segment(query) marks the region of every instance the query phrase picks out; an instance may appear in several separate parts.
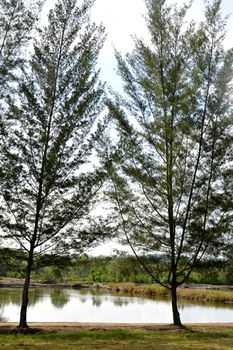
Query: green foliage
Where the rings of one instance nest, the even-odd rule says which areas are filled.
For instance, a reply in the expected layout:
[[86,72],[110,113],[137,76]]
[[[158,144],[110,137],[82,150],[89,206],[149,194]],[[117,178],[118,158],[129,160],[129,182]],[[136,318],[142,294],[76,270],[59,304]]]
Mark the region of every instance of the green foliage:
[[[8,130],[2,146],[2,161],[0,192],[1,227],[5,241],[14,242],[28,254],[25,275],[25,286],[21,317],[21,326],[26,326],[27,292],[35,253],[56,251],[56,255],[66,255],[70,249],[79,253],[94,244],[106,234],[107,229],[103,232],[102,228],[106,226],[101,219],[89,215],[94,206],[98,193],[103,184],[104,174],[101,169],[90,167],[89,160],[93,153],[96,140],[100,137],[100,128],[96,128],[103,106],[104,85],[99,82],[99,74],[96,68],[97,59],[104,40],[104,27],[90,23],[90,10],[94,1],[58,0],[48,15],[48,25],[38,29],[34,36],[33,47],[23,65],[18,68],[18,77],[14,93],[7,98],[5,112]],[[47,268],[44,272],[43,279],[51,282],[58,278],[54,270]]]
[[[78,282],[85,283],[122,283],[153,284],[153,279],[147,273],[134,256],[123,255],[119,254],[111,257],[90,257],[83,255],[78,258],[63,257],[46,255],[36,257],[34,264],[33,271],[31,275],[32,278],[43,283],[51,283],[58,284],[64,282],[72,283],[74,284]],[[203,262],[196,267],[189,278],[188,283],[205,284],[219,285],[224,284],[232,284],[232,259],[230,258],[227,260],[211,260]],[[26,264],[26,253],[9,250],[2,249],[0,252],[1,261],[0,268],[0,277],[23,277]],[[144,262],[152,269],[161,262],[157,258],[149,257],[144,257]],[[165,281],[166,272],[163,277]],[[167,270],[170,268],[167,264]]]
[[48,284],[52,284],[62,282],[62,273],[60,269],[56,267],[44,267],[41,272],[39,278],[40,282]]
[[[77,6],[74,0],[67,1],[59,1],[49,15],[49,22],[47,27],[39,30],[38,37],[34,43],[34,50],[28,63],[24,66],[22,79],[19,84],[18,96],[9,101],[8,119],[11,123],[11,130],[4,148],[6,160],[4,168],[4,180],[1,187],[3,199],[1,209],[3,213],[2,228],[7,233],[5,237],[14,239],[27,250],[44,247],[49,240],[51,245],[61,251],[64,243],[70,244],[77,250],[82,250],[98,238],[98,232],[93,220],[89,219],[88,215],[95,196],[101,186],[102,176],[101,171],[82,171],[81,167],[88,162],[88,158],[92,153],[94,141],[94,135],[93,124],[97,119],[101,110],[101,99],[103,92],[103,87],[98,81],[98,74],[95,70],[95,66],[104,35],[103,28],[88,23],[88,14],[93,1],[86,2]],[[69,241],[65,241],[65,237],[69,237]]]
[[[50,245],[55,246],[65,243],[65,237],[69,237],[69,242],[76,250],[83,250],[85,245],[90,245],[92,241],[97,239],[98,235],[94,222],[88,219],[88,211],[98,190],[101,186],[101,173],[97,171],[85,173],[78,169],[86,163],[92,152],[94,135],[93,124],[98,117],[101,110],[101,97],[103,93],[103,86],[98,83],[98,75],[95,71],[95,65],[103,40],[103,28],[88,23],[88,13],[92,4],[91,0],[76,8],[76,1],[59,1],[49,15],[49,23],[46,28],[39,30],[39,37],[34,44],[34,51],[23,71],[23,75],[19,85],[19,93],[20,105],[15,98],[10,101],[8,113],[8,118],[11,122],[11,128],[10,137],[4,149],[6,158],[4,178],[1,188],[3,200],[1,207],[3,213],[2,227],[8,235],[4,237],[15,239],[23,248],[33,250],[37,247],[45,246],[46,242],[51,240]],[[85,228],[83,223],[76,224],[81,219],[89,228]]]
[[19,278],[23,276],[25,272],[26,263],[25,259],[25,255],[24,252],[10,249],[11,248],[4,248],[0,249],[0,275],[3,277],[19,277]]
[[[185,16],[190,6],[178,7],[159,0],[147,0],[147,23],[150,36],[150,44],[136,38],[134,50],[123,58],[120,53],[116,53],[119,74],[124,85],[124,96],[116,95],[107,101],[109,116],[115,126],[118,137],[117,144],[105,147],[105,158],[113,160],[108,168],[109,176],[109,197],[114,203],[121,232],[148,274],[157,282],[171,290],[173,297],[173,314],[175,324],[180,325],[179,315],[176,304],[176,288],[188,280],[195,265],[205,257],[220,255],[224,248],[224,243],[232,232],[232,192],[229,186],[232,180],[232,175],[228,168],[232,161],[232,104],[233,50],[224,51],[223,44],[226,21],[221,14],[221,1],[215,0],[206,3],[205,20],[197,25],[193,22],[187,23]],[[162,253],[161,257],[164,261],[152,268],[142,261],[141,254],[157,252]]]

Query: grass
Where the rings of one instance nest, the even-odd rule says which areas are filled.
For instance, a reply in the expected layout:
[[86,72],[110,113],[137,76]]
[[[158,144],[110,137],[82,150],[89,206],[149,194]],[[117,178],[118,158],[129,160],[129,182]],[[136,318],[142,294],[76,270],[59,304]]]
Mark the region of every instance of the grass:
[[40,333],[32,335],[10,334],[4,334],[0,335],[0,349],[3,350],[7,349],[12,350],[43,350],[47,349],[52,350],[91,350],[95,349],[108,350],[114,350],[118,349],[123,350],[163,350],[197,349],[200,350],[225,350],[233,348],[233,329],[221,328],[218,330],[197,330],[191,331],[187,330],[177,331],[155,331],[133,330],[87,330],[68,331]]
[[[178,298],[193,301],[207,302],[220,303],[233,303],[233,295],[232,290],[218,290],[199,288],[201,289],[191,288],[178,288]],[[131,283],[112,283],[106,285],[105,284],[106,288],[112,291],[116,291],[124,293],[129,293],[134,295],[138,295],[156,297],[166,297],[170,296],[169,290],[166,289],[161,286],[157,285],[138,285]]]

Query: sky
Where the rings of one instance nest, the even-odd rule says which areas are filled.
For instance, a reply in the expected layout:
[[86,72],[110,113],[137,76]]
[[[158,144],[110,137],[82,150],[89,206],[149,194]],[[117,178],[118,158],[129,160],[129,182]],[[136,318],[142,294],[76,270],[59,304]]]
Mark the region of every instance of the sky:
[[[92,10],[92,19],[97,23],[102,22],[106,29],[107,35],[107,39],[103,48],[100,54],[99,64],[101,68],[101,78],[114,88],[119,89],[121,85],[120,80],[116,73],[116,64],[114,56],[114,47],[124,54],[133,48],[133,42],[132,35],[142,38],[148,37],[148,34],[144,18],[146,11],[145,0],[96,0]],[[228,34],[225,43],[226,47],[230,47],[233,42],[232,38],[233,34],[233,0],[222,0],[222,13],[225,15],[231,15],[228,21]],[[204,0],[193,0],[192,6],[187,15],[187,19],[192,19],[198,22],[198,21],[202,19],[204,14]],[[180,5],[185,2],[182,0],[167,0],[168,5],[176,3]]]
[[[140,38],[147,39],[148,35],[144,17],[146,13],[145,0],[96,0],[92,10],[91,18],[98,24],[102,22],[106,29],[107,38],[104,46],[100,54],[98,64],[101,70],[100,78],[113,88],[115,90],[121,90],[121,84],[120,79],[117,75],[116,70],[116,63],[114,55],[114,48],[121,52],[123,55],[132,50],[133,46],[133,41],[132,36],[135,35]],[[222,0],[222,11],[223,15],[230,15],[227,28],[228,32],[225,42],[225,47],[228,48],[233,44],[233,0]],[[203,18],[204,12],[204,0],[193,0],[193,4],[188,13],[187,18],[189,20],[193,19],[197,22]],[[122,246],[113,242],[109,242],[90,251],[92,255],[97,255],[101,254],[106,255],[110,254],[115,249],[122,249]],[[183,4],[184,0],[167,0],[168,5],[176,3],[179,5]],[[47,10],[54,2],[54,0],[47,0]]]

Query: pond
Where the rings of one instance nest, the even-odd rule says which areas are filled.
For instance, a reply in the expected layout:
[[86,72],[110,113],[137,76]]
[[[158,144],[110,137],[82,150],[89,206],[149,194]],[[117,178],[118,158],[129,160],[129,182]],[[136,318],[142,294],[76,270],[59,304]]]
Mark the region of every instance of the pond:
[[[28,310],[28,322],[95,322],[118,323],[172,323],[171,302],[166,299],[150,299],[138,297],[115,295],[109,293],[89,290],[61,289],[53,288],[38,288],[30,290],[30,304]],[[221,304],[216,305],[200,304],[195,304],[181,301],[179,306],[182,322],[186,323],[225,322],[233,322],[233,306]],[[0,288],[0,321],[5,322],[18,322],[19,318],[21,293],[21,289],[5,288]]]

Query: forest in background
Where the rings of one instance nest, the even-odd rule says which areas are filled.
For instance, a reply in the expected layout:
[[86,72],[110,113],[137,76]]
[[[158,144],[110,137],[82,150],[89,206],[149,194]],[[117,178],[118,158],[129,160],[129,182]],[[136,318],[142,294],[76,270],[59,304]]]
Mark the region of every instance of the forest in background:
[[[65,282],[73,284],[78,283],[122,283],[151,284],[155,283],[152,279],[134,256],[119,252],[110,256],[103,256],[93,257],[85,254],[79,257],[63,257],[47,255],[36,259],[32,274],[32,279],[45,284],[61,284]],[[195,268],[187,283],[221,285],[233,285],[233,269],[232,256],[225,259],[211,259],[202,262]],[[9,249],[1,249],[0,257],[0,277],[23,278],[26,266],[26,257],[23,251],[22,252]],[[145,256],[144,260],[151,268],[155,268],[154,265],[161,263],[159,256]]]

